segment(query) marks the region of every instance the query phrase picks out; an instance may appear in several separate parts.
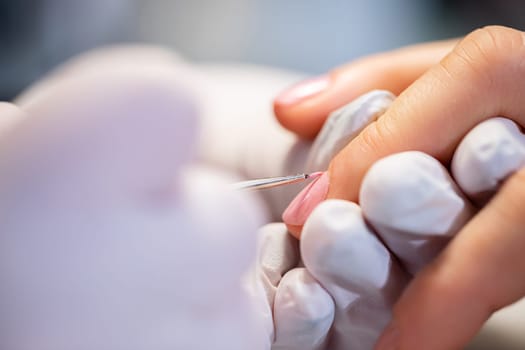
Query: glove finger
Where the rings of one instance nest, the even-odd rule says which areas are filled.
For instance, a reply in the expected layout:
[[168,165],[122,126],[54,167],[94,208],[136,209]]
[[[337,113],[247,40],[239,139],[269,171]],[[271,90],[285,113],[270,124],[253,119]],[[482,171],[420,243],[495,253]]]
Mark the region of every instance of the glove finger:
[[385,112],[395,98],[393,94],[384,90],[375,90],[361,96],[348,104],[330,114],[314,142],[310,151],[306,166],[306,172],[325,171],[333,157],[341,150],[370,123],[376,120],[379,116]]
[[329,331],[334,317],[334,304],[332,299],[325,289],[319,284],[305,268],[296,268],[285,274],[277,290],[274,307],[275,341],[271,350],[291,350],[295,349],[318,350],[325,349]]
[[367,173],[363,181],[360,193],[360,202],[365,216],[388,247],[400,260],[409,273],[414,274],[436,256],[443,248],[454,234],[458,232],[474,213],[474,209],[458,188],[444,167],[435,159],[421,152],[409,151],[388,156],[376,162]]
[[356,204],[340,200],[329,200],[322,203],[314,210],[304,226],[302,239],[300,243],[303,259],[306,267],[334,299],[336,310],[330,345],[330,349],[371,349],[391,315],[391,308],[407,282],[407,276],[376,236],[365,223],[361,210]]
[[513,173],[525,165],[525,136],[518,125],[509,119],[499,117],[490,119],[479,124],[466,135],[456,150],[452,162],[452,173],[459,186],[476,204],[483,205],[491,198],[505,180]]
[[298,241],[288,233],[286,226],[282,223],[273,223],[263,226],[258,233],[258,255],[256,268],[258,277],[264,289],[270,306],[273,306],[275,294],[278,286],[282,278],[288,271],[297,266],[299,259],[299,252]]

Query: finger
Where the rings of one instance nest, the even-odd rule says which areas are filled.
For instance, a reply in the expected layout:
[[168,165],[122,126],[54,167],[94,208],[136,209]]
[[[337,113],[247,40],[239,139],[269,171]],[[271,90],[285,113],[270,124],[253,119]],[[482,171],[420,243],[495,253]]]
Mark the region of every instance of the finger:
[[525,136],[515,122],[505,118],[493,118],[479,124],[464,137],[454,154],[451,169],[458,184],[465,193],[479,205],[485,204],[497,190],[502,182],[513,173],[525,165]]
[[288,272],[283,278],[277,290],[274,307],[275,341],[272,346],[272,350],[290,350],[297,349],[318,350],[325,349],[329,331],[334,317],[334,304],[332,299],[326,291],[310,274],[305,268],[297,268]]
[[366,224],[359,207],[354,203],[338,200],[331,200],[322,203],[314,210],[305,227],[301,241],[301,252],[306,267],[335,300],[335,318],[331,336],[330,349],[371,349],[382,329],[390,317],[391,308],[407,281],[406,275],[384,246]]
[[280,282],[285,273],[297,266],[299,259],[299,252],[298,241],[289,234],[284,224],[280,223],[272,223],[261,228],[258,233],[258,242],[257,275],[266,293],[267,298],[271,307],[274,303],[275,293]]
[[281,94],[274,100],[274,110],[278,119],[283,126],[305,138],[313,138],[321,128],[325,120],[330,113],[361,95],[373,89],[379,89],[391,91],[397,95],[407,87],[430,67],[435,64],[450,51],[457,40],[451,40],[425,44],[415,45],[398,50],[361,59],[331,71],[328,75],[301,83],[292,87]]
[[407,271],[413,275],[435,257],[449,241],[466,223],[474,213],[474,209],[458,188],[444,167],[435,159],[423,153],[415,151],[409,151],[388,156],[376,162],[365,175],[360,192],[360,202],[364,215],[394,254],[400,259]]
[[455,149],[464,135],[482,120],[495,115],[503,115],[519,123],[525,124],[525,86],[523,58],[525,54],[524,36],[522,32],[502,27],[488,27],[476,31],[469,35],[445,58],[441,62],[426,73],[406,90],[400,96],[377,122],[371,124],[342,151],[332,162],[330,168],[330,185],[328,197],[356,200],[361,181],[368,168],[377,160],[387,155],[407,150],[418,150],[428,154],[445,163],[449,162]]
[[525,218],[523,211],[525,192],[525,171],[521,170],[510,178],[487,206],[467,224],[436,261],[424,270],[416,278],[403,295],[394,310],[393,320],[388,330],[382,337],[377,349],[426,349],[430,350],[462,348],[476,333],[493,312],[521,298],[525,293],[525,258],[523,254]]
[[256,263],[254,267],[253,273],[247,275],[246,286],[251,295],[257,317],[262,322],[261,329],[265,329],[267,344],[266,348],[270,348],[275,339],[275,332],[273,312],[275,296],[278,286],[285,274],[298,265],[299,257],[299,252],[298,241],[290,235],[288,233],[285,225],[281,223],[272,223],[264,226],[258,230],[257,237],[257,254]]

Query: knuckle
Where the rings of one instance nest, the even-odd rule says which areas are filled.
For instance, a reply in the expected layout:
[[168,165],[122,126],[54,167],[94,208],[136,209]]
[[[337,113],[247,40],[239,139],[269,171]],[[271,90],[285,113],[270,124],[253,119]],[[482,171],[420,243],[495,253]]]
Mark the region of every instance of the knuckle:
[[366,152],[371,152],[375,154],[382,148],[385,146],[384,144],[388,139],[386,130],[383,126],[385,122],[379,122],[385,119],[380,117],[378,120],[370,124],[359,136],[362,142],[360,143]]
[[508,69],[509,63],[513,65],[522,61],[524,50],[524,37],[521,32],[513,29],[501,26],[488,26],[475,30],[467,35],[440,64],[447,74],[458,79],[464,79],[466,73],[470,77],[475,77],[476,83],[485,83],[491,85],[497,80],[497,74],[499,74],[499,69]]
[[483,63],[493,64],[498,63],[510,56],[509,53],[513,53],[517,49],[521,49],[523,45],[523,39],[522,34],[518,31],[510,28],[499,26],[487,26],[474,31],[466,37],[458,47],[470,52],[474,58],[481,58],[487,61]]

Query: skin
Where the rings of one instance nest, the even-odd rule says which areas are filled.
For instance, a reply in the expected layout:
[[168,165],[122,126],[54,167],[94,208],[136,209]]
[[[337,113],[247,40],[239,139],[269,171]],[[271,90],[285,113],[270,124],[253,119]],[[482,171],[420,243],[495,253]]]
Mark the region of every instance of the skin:
[[431,66],[439,62],[457,42],[456,39],[416,45],[398,49],[394,51],[368,56],[333,70],[327,74],[331,80],[330,88],[326,91],[306,100],[301,103],[292,105],[281,102],[278,97],[274,102],[274,109],[276,117],[283,126],[304,138],[312,139],[317,135],[329,113],[367,92],[374,89],[384,89],[392,92],[397,95],[407,88],[410,84],[424,73]]
[[[368,127],[332,160],[330,167],[330,186],[328,197],[358,201],[359,188],[364,174],[375,161],[387,155],[407,150],[417,150],[427,153],[448,165],[458,143],[467,132],[483,120],[498,115],[507,117],[525,127],[525,33],[505,27],[492,26],[476,30],[457,43],[445,42],[412,47],[362,60],[330,72],[334,83],[321,94],[289,106],[276,103],[275,111],[282,124],[301,136],[310,137],[317,133],[328,112],[372,88],[386,88],[400,94],[389,110],[376,122]],[[493,312],[525,296],[525,256],[523,252],[525,245],[525,214],[525,169],[510,177],[495,196],[462,230],[437,259],[417,275],[395,306],[393,319],[388,331],[389,346],[380,343],[382,349],[460,349],[469,341]],[[378,66],[389,72],[398,72],[394,79],[374,69]]]

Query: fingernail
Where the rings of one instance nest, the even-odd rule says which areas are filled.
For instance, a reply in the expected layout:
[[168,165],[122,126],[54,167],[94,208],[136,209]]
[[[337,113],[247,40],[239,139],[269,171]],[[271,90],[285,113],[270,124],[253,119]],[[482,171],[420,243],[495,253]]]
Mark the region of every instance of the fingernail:
[[298,102],[307,98],[312,97],[318,94],[327,89],[330,84],[330,77],[327,75],[322,75],[324,76],[315,77],[299,83],[289,88],[283,92],[276,98],[276,102],[280,104],[290,105]]
[[399,349],[399,332],[395,325],[391,323],[385,330],[379,339],[375,346],[375,350],[395,350]]
[[284,222],[289,225],[296,226],[302,226],[315,207],[326,198],[328,192],[329,182],[328,172],[324,172],[322,175],[314,180],[296,196],[284,212],[282,217]]

